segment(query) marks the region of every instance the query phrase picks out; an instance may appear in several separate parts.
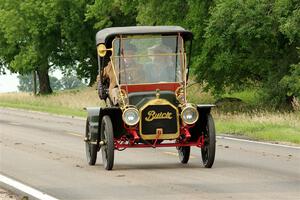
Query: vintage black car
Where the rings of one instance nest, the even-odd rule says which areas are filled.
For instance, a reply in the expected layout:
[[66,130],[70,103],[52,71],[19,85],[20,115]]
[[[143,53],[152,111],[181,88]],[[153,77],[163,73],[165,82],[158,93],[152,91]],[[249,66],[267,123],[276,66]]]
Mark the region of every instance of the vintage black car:
[[211,168],[215,158],[215,144],[216,140],[214,123],[211,113],[211,108],[215,105],[207,104],[201,104],[197,105],[188,103],[187,98],[188,65],[193,34],[180,26],[137,26],[135,27],[114,27],[101,30],[96,34],[96,40],[99,68],[99,85],[98,89],[99,97],[106,102],[106,107],[86,107],[88,114],[86,125],[85,143],[87,160],[90,165],[95,165],[97,157],[97,152],[101,150],[103,163],[105,170],[112,170],[114,163],[114,151],[129,148],[136,148],[177,147],[180,163],[187,163],[189,159],[191,146],[201,147],[203,165],[207,168]]

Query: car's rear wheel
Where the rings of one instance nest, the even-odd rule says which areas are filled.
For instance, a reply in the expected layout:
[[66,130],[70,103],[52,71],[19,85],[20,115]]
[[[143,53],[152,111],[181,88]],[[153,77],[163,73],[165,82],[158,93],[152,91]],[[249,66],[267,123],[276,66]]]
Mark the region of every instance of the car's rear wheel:
[[98,146],[95,144],[91,144],[91,139],[90,124],[88,117],[86,121],[85,141],[86,156],[88,164],[91,165],[95,165],[97,158],[97,154]]
[[181,163],[186,164],[188,163],[190,155],[190,146],[184,146],[176,148],[178,149],[178,151],[179,159]]
[[206,130],[204,134],[204,144],[202,148],[201,149],[202,158],[203,164],[205,168],[211,168],[214,162],[215,158],[215,147],[216,141],[215,128],[214,121],[211,115],[212,114],[208,114],[207,119],[207,123]]
[[114,145],[113,128],[112,123],[110,117],[106,115],[102,118],[101,127],[101,142],[103,142],[103,145],[101,145],[102,158],[104,167],[106,170],[110,170],[113,168],[114,160]]

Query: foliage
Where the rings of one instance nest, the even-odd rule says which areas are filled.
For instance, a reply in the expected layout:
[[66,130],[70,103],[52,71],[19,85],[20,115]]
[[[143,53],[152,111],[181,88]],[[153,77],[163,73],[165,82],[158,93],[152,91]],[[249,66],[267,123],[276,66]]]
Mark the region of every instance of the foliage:
[[137,6],[138,13],[137,18],[138,24],[143,25],[182,25],[184,19],[187,11],[188,9],[188,5],[186,0],[180,0],[166,1],[154,0],[148,1],[150,0],[138,0],[136,8]]
[[95,0],[95,3],[87,6],[86,20],[95,20],[94,28],[98,30],[101,29],[108,27],[119,26],[125,26],[136,25],[136,9],[130,5],[133,4],[134,6],[135,1],[131,1],[127,0],[126,1],[114,0]]
[[50,76],[50,84],[52,89],[55,90],[62,90],[63,88],[63,86],[60,80],[57,78],[53,76]]
[[[287,94],[291,96],[294,95],[298,97],[300,97],[300,62],[297,64],[295,64],[291,65],[289,73],[284,76],[281,80],[280,83],[283,87],[287,88]],[[300,56],[300,50],[299,52],[299,58]]]
[[34,85],[33,80],[33,75],[29,74],[25,74],[27,75],[18,75],[19,82],[18,89],[19,91],[26,92],[32,92],[33,90]]
[[277,106],[290,102],[293,97],[300,96],[299,79],[300,58],[297,50],[300,46],[300,3],[296,0],[205,0],[201,1],[185,0],[162,1],[158,0],[75,0],[71,1],[53,0],[44,1],[40,0],[0,0],[0,73],[6,68],[22,74],[31,73],[32,70],[37,70],[41,86],[50,92],[48,72],[49,68],[60,68],[66,75],[75,70],[79,78],[89,78],[89,86],[95,82],[98,71],[95,47],[95,34],[100,29],[115,26],[155,25],[179,25],[191,30],[194,34],[192,57],[192,73],[197,76],[197,81],[201,83],[216,96],[224,93],[256,87],[260,89],[266,101]]
[[71,89],[83,87],[86,85],[82,83],[77,77],[73,75],[68,75],[70,76],[64,76],[60,81],[62,85],[62,89]]
[[[239,90],[250,85],[262,87],[268,100],[275,100],[271,103],[278,104],[284,102],[287,95],[296,95],[297,91],[292,87],[287,84],[280,84],[282,79],[290,80],[290,74],[294,74],[296,69],[295,64],[299,62],[299,58],[297,54],[296,47],[300,45],[300,25],[298,15],[300,11],[300,5],[299,1],[291,1],[281,0],[276,1],[260,0],[262,1],[252,0],[243,1],[235,0],[222,0],[210,11],[211,15],[205,33],[205,41],[202,48],[201,54],[196,58],[199,65],[195,71],[199,81],[206,81],[209,87],[217,94],[229,90]],[[286,81],[281,82],[286,83]]]
[[[50,84],[52,89],[55,90],[66,90],[70,89],[81,88],[85,86],[76,76],[72,75],[66,75],[59,79],[53,76],[50,76]],[[18,77],[19,81],[18,89],[22,92],[32,92],[33,90],[33,75],[31,74],[27,74],[23,75],[19,75]],[[39,84],[37,84],[37,89],[39,89]]]
[[[86,68],[82,71],[87,71],[93,67],[94,79],[96,75],[94,68],[96,61],[96,57],[93,52],[94,48],[94,36],[95,32],[92,28],[91,24],[85,22],[85,12],[86,4],[93,2],[91,1],[76,0],[72,1],[51,0],[47,1],[39,0],[1,0],[0,21],[1,25],[0,30],[1,39],[0,40],[1,45],[0,50],[0,59],[4,61],[12,71],[24,74],[36,70],[39,76],[41,93],[51,93],[48,71],[50,67],[59,67],[66,71],[71,67]],[[79,75],[91,77],[91,73],[81,74]]]
[[[33,80],[33,75],[31,74],[26,74],[22,75],[18,75],[19,83],[18,87],[19,91],[24,92],[32,92],[33,90],[34,85]],[[59,79],[53,76],[49,76],[51,88],[54,90],[61,90],[63,89],[63,85]],[[37,89],[39,89],[39,84],[37,84]]]

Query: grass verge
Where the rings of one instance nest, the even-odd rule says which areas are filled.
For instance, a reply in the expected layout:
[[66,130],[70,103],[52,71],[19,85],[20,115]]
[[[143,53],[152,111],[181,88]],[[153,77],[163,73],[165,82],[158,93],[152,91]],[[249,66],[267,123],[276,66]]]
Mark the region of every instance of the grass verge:
[[48,106],[29,104],[24,103],[8,102],[0,102],[0,107],[5,107],[23,109],[27,110],[44,112],[55,114],[62,115],[76,116],[83,117],[87,116],[86,115],[86,113],[83,109],[82,111],[77,109],[65,107],[59,107],[51,105],[46,105]]
[[57,92],[51,95],[41,96],[35,96],[29,93],[6,93],[0,94],[0,107],[7,107],[38,111],[45,112],[62,115],[67,115],[85,117],[87,112],[83,110],[84,107],[95,106],[100,106],[102,102],[101,102],[97,96],[97,93],[94,88],[87,88],[85,89],[81,89]]
[[300,114],[294,113],[275,113],[262,112],[249,114],[244,113],[230,114],[223,114],[217,113],[213,116],[215,116],[216,128],[219,134],[221,133],[244,137],[256,140],[265,141],[281,142],[290,143],[300,144]]
[[[256,140],[293,143],[300,144],[300,113],[282,113],[262,111],[240,112],[233,112],[227,113],[226,110],[232,110],[232,104],[229,104],[225,109],[217,107],[213,109],[213,115],[215,120],[217,133],[228,134],[245,137]],[[67,115],[85,117],[86,113],[83,109],[84,107],[93,106],[99,106],[103,105],[103,102],[99,101],[95,88],[87,88],[85,89],[57,92],[52,95],[44,96],[36,96],[26,93],[6,93],[0,94],[0,107],[10,107],[45,112],[62,115]],[[188,100],[194,103],[213,103],[215,100],[211,94],[202,91],[199,85],[196,84],[188,89]],[[255,97],[256,93],[250,91],[241,93],[236,95],[243,100],[243,104],[251,103],[252,107],[255,102]]]

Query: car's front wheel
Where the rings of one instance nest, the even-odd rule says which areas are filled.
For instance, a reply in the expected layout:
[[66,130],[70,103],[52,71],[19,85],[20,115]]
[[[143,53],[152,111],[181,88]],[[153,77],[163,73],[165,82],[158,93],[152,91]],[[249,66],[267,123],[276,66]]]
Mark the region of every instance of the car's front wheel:
[[205,168],[211,168],[214,162],[215,158],[215,147],[216,141],[215,128],[214,121],[210,113],[207,116],[207,124],[206,129],[204,133],[204,144],[202,148],[201,149],[202,158],[203,164]]
[[190,155],[190,148],[191,150],[190,146],[184,146],[176,148],[178,149],[178,151],[179,159],[181,163],[186,164],[188,163]]
[[110,117],[106,115],[102,118],[101,127],[101,142],[103,142],[103,145],[101,145],[102,158],[104,167],[106,170],[110,170],[113,168],[114,160],[114,143],[113,128],[112,123]]

